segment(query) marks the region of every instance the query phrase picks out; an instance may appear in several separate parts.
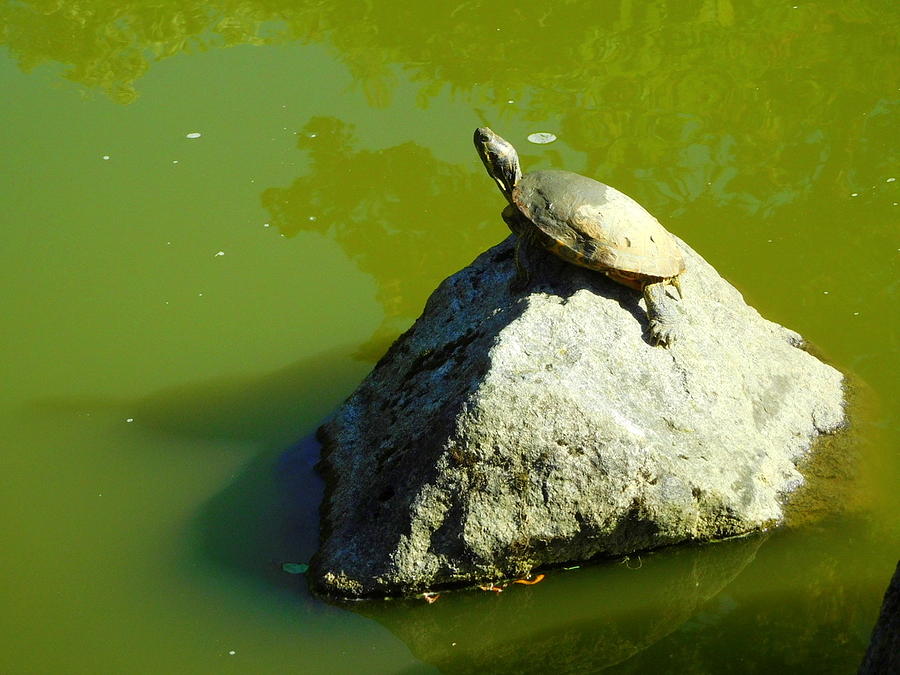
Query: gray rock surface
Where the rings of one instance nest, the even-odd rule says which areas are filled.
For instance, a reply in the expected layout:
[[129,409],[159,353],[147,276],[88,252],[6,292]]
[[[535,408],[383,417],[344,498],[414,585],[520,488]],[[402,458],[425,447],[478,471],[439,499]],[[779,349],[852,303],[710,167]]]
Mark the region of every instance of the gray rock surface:
[[842,375],[801,349],[800,335],[764,319],[698,255],[680,241],[688,269],[682,279],[681,340],[669,348],[653,347],[646,336],[647,318],[640,294],[543,252],[532,254],[533,280],[526,292],[512,295],[508,287],[514,272],[511,237],[438,286],[415,325],[397,340],[368,377],[319,432],[324,445],[320,468],[327,481],[321,548],[313,562],[313,581],[320,592],[347,597],[414,593],[428,588],[524,575],[534,568],[674,544],[733,536],[768,527],[782,520],[784,496],[804,481],[795,466],[816,436],[836,430],[844,421]]

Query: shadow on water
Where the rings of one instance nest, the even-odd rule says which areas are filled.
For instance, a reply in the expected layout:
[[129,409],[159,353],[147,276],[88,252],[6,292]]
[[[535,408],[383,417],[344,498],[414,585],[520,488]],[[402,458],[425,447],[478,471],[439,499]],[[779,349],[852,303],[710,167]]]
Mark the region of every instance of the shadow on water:
[[208,441],[191,447],[206,454],[212,446],[221,452],[234,452],[235,444],[246,444],[257,452],[226,487],[199,508],[189,527],[197,555],[245,577],[265,580],[272,585],[305,589],[303,576],[287,574],[282,568],[284,562],[307,562],[318,546],[318,511],[324,485],[312,468],[319,455],[319,446],[312,434],[319,423],[360,381],[370,366],[353,359],[349,346],[324,353],[261,376],[224,377],[162,389],[138,400],[99,399],[87,397],[40,400],[31,409],[42,416],[87,410],[111,412],[132,417],[136,424],[158,437]]
[[193,523],[199,554],[244,576],[262,580],[272,586],[295,589],[305,594],[306,584],[303,575],[286,573],[284,563],[307,563],[318,548],[319,526],[318,511],[325,485],[313,468],[319,457],[319,444],[311,434],[285,450],[267,451],[254,458],[229,485],[201,507]]

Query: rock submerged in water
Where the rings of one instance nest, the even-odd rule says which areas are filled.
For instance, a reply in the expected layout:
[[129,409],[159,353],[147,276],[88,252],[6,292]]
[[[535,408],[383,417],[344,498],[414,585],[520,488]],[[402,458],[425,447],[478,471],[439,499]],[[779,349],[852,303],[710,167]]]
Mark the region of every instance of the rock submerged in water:
[[682,339],[666,350],[649,344],[647,318],[639,293],[542,252],[527,292],[510,293],[514,239],[510,237],[440,284],[413,327],[398,339],[362,384],[320,430],[324,453],[319,466],[327,481],[321,547],[313,562],[312,581],[319,592],[344,597],[406,595],[437,587],[520,576],[538,568],[606,555],[618,555],[689,541],[706,541],[763,529],[782,520],[784,496],[803,482],[795,465],[818,435],[835,431],[844,421],[842,375],[803,350],[800,335],[761,317],[709,264],[679,240],[688,267],[682,278]]

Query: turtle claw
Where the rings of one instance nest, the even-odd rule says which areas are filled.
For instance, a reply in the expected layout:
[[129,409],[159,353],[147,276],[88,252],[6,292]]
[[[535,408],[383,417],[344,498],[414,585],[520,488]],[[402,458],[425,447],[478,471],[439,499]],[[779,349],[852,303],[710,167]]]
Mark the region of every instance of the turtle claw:
[[671,324],[654,319],[649,321],[649,332],[651,342],[656,346],[661,346],[665,347],[669,346],[677,340],[677,332]]

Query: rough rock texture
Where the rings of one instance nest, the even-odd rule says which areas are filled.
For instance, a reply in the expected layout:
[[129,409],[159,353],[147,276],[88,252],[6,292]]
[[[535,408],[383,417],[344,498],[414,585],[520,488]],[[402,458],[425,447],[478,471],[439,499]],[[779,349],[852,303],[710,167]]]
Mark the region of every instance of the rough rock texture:
[[784,495],[803,482],[795,465],[817,435],[834,430],[844,422],[842,375],[801,349],[800,335],[764,319],[700,257],[680,241],[688,270],[682,277],[681,340],[668,349],[652,346],[646,338],[647,319],[640,294],[543,253],[531,257],[533,281],[525,293],[511,294],[513,241],[509,238],[439,285],[414,326],[399,338],[360,387],[319,431],[325,446],[320,467],[327,480],[321,548],[314,561],[314,583],[321,592],[342,596],[407,594],[437,586],[522,575],[538,567],[678,543],[739,535],[780,522]]
[[897,566],[884,597],[879,617],[873,632],[869,647],[859,670],[860,675],[874,675],[890,673],[900,673],[900,561]]

